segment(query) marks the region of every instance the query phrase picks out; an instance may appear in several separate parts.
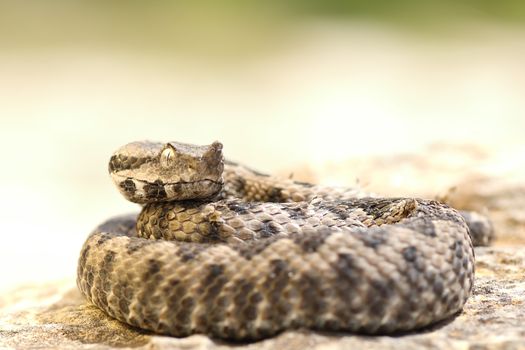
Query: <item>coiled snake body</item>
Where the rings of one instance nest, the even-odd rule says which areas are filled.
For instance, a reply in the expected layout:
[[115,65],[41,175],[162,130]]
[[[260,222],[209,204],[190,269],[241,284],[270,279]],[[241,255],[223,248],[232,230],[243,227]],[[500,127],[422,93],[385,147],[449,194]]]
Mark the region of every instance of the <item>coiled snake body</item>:
[[339,189],[274,178],[223,160],[221,144],[216,142],[209,146],[196,146],[179,143],[134,142],[122,147],[110,158],[109,171],[122,194],[130,200],[144,205],[141,214],[115,217],[102,224],[87,238],[79,257],[77,285],[87,299],[113,317],[131,325],[163,334],[182,336],[198,333],[228,339],[257,339],[270,336],[285,329],[300,328],[382,334],[418,329],[448,317],[461,310],[472,290],[474,275],[474,254],[468,227],[464,219],[456,210],[434,201],[410,198],[374,198],[355,189]]

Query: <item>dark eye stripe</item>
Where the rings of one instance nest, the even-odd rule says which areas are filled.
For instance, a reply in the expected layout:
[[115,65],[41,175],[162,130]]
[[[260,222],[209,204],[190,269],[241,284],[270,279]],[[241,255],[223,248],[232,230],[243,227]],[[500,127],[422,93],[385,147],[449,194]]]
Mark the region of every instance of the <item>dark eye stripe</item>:
[[138,168],[144,164],[152,161],[151,157],[146,157],[140,158],[131,156],[129,157],[121,154],[119,155],[114,155],[110,158],[109,165],[109,172],[112,173],[125,170],[132,170]]

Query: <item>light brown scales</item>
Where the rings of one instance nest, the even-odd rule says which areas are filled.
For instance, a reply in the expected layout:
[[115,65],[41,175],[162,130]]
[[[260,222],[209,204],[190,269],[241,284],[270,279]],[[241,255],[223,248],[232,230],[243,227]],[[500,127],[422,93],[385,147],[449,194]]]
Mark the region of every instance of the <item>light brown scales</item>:
[[320,227],[325,227],[335,231],[350,227],[359,227],[363,228],[396,223],[412,214],[417,209],[417,201],[413,199],[391,199],[373,213],[367,212],[370,208],[358,206],[371,203],[380,204],[380,200],[357,201],[349,199],[326,202],[318,198],[310,202],[286,203],[249,203],[236,199],[222,200],[211,203],[195,203],[159,202],[146,205],[137,220],[137,233],[142,238],[175,240],[189,242],[209,243],[226,242],[233,243],[265,238],[277,235],[304,234],[314,232]]
[[[162,180],[170,188],[163,193],[159,184],[140,183],[140,173],[152,174],[145,168],[138,169],[137,178],[113,177],[124,194],[143,200],[150,194],[160,203],[147,205],[137,222],[136,216],[116,217],[101,225],[87,239],[82,250],[78,268],[78,286],[86,297],[110,315],[129,324],[160,333],[181,336],[197,333],[231,339],[260,339],[286,329],[303,327],[326,330],[339,330],[369,333],[392,333],[420,328],[450,316],[460,310],[471,292],[474,274],[474,255],[466,223],[457,211],[437,202],[415,199],[355,198],[367,195],[354,190],[337,190],[268,177],[231,163],[226,165],[224,192],[210,195],[225,199],[208,203],[198,202],[164,203],[160,198],[174,192],[195,189],[202,195],[205,190],[201,182],[177,187],[168,177]],[[149,166],[164,167],[174,160],[173,155],[189,149],[192,162],[222,158],[219,145],[193,149],[187,145],[147,143],[148,161],[119,163],[119,152],[112,158],[114,169]],[[171,227],[166,235],[185,240],[214,242],[213,244],[145,239],[136,236],[135,224],[144,235],[157,237]],[[249,197],[275,201],[308,200],[300,203],[265,203],[260,206],[242,198],[245,194]],[[209,177],[214,171],[205,161],[200,172],[206,181],[219,184],[223,179]],[[169,162],[161,159],[166,152],[171,154]],[[196,174],[187,169],[186,177]]]

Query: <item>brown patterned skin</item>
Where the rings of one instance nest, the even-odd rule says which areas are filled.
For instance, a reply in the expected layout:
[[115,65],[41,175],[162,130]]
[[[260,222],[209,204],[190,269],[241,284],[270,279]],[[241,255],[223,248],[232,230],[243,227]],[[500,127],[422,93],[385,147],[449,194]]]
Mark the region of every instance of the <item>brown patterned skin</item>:
[[[269,177],[233,163],[224,164],[224,177],[216,178],[203,162],[223,164],[220,143],[194,150],[188,145],[173,143],[168,145],[145,143],[145,151],[129,161],[130,154],[121,157],[122,147],[111,159],[110,172],[134,167],[141,182],[141,171],[150,174],[143,166],[175,165],[174,153],[166,148],[176,148],[177,157],[199,169],[200,175],[176,175],[199,183],[178,188],[167,174],[161,180],[173,188],[163,191],[142,189],[149,184],[121,186],[129,177],[112,175],[122,193],[141,202],[150,194],[155,198],[140,214],[112,218],[98,227],[87,239],[82,249],[78,266],[78,287],[87,298],[111,316],[128,324],[158,333],[179,336],[201,333],[220,338],[242,340],[268,337],[286,329],[305,328],[375,334],[387,334],[418,329],[446,318],[461,310],[472,290],[474,277],[474,252],[466,221],[456,210],[434,201],[409,198],[374,198],[355,189],[336,189]],[[202,181],[224,185],[222,191],[210,190],[210,200],[203,197]],[[196,189],[200,199],[188,200],[188,188]],[[184,200],[173,201],[167,196],[178,191]],[[138,160],[146,153],[155,159]],[[180,171],[192,172],[176,164]],[[141,149],[135,142],[131,148]]]

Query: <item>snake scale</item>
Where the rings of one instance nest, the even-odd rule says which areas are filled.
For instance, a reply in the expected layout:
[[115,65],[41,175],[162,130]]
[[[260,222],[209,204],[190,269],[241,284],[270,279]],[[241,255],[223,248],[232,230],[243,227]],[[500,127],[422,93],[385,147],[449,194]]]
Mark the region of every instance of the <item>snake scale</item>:
[[386,198],[374,197],[357,189],[332,188],[269,176],[223,159],[222,144],[215,142],[208,146],[196,146],[177,142],[159,143],[143,141],[127,144],[113,154],[109,163],[109,173],[120,191],[128,200],[144,205],[141,213],[114,217],[97,227],[88,237],[82,248],[78,264],[77,285],[85,297],[109,315],[130,325],[162,334],[180,336],[201,333],[220,338],[241,340],[266,338],[286,329],[304,328],[372,334],[388,334],[419,329],[444,319],[460,311],[471,293],[474,279],[474,253],[469,226],[486,233],[488,229],[477,221],[471,226],[458,211],[436,201],[411,198]]

